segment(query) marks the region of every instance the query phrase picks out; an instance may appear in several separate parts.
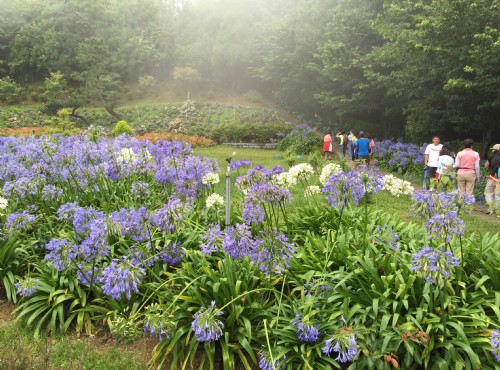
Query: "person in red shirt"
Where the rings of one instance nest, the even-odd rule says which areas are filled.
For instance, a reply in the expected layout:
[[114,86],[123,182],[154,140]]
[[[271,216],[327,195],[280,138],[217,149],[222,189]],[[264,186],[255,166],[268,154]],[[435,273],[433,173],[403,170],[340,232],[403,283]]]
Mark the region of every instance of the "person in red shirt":
[[330,130],[324,137],[324,147],[323,145],[324,158],[328,160],[329,159],[331,159],[333,152],[333,150],[331,133]]
[[480,166],[479,168],[480,157],[478,153],[472,149],[473,141],[472,139],[466,139],[464,142],[464,150],[460,151],[457,155],[454,166],[458,169],[457,174],[457,181],[459,194],[473,195],[474,185],[480,181]]

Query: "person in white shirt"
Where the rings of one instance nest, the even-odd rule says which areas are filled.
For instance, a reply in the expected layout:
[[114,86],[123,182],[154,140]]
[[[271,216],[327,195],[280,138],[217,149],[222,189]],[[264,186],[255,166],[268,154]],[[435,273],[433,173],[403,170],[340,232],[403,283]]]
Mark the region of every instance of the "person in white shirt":
[[440,144],[440,138],[437,136],[433,136],[433,143],[428,145],[425,151],[424,164],[428,169],[428,175],[430,179],[434,179],[436,176],[437,169],[439,166],[439,160],[440,152],[442,148],[442,144]]
[[455,187],[455,182],[456,178],[455,174],[454,163],[455,162],[451,155],[451,153],[449,149],[443,146],[442,150],[440,152],[439,160],[439,164],[436,177],[438,181],[438,188],[444,191],[452,191]]

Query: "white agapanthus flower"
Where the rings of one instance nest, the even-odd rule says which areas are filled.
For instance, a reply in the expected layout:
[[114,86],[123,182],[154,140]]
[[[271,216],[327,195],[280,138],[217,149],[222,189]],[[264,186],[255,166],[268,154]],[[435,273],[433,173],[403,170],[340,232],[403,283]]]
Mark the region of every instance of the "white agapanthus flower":
[[0,196],[0,210],[3,210],[7,208],[8,204],[8,200]]
[[206,185],[213,185],[219,183],[220,179],[219,180],[219,175],[216,173],[211,172],[204,175],[202,179],[202,183]]
[[288,181],[288,173],[286,172],[282,172],[278,174],[272,176],[272,178],[270,182],[272,184],[277,185],[281,187],[285,187],[287,185]]
[[288,185],[292,186],[298,183],[298,181],[305,180],[309,179],[314,173],[314,169],[313,168],[310,164],[306,163],[301,163],[299,164],[294,166],[289,169],[287,177],[287,181]]
[[131,149],[133,148],[122,148],[119,156],[118,157],[118,162],[123,162],[130,163],[135,161],[136,157],[134,151]]
[[338,173],[342,171],[342,169],[340,165],[336,163],[330,163],[323,167],[323,168],[321,172],[320,179],[321,184],[325,185],[332,174]]
[[220,195],[216,193],[214,193],[207,197],[206,202],[206,206],[207,208],[218,207],[216,208],[224,206],[224,198]]
[[309,198],[307,197],[312,197],[316,195],[321,193],[321,190],[319,186],[315,185],[307,186],[304,192],[304,197]]
[[384,176],[384,185],[383,190],[389,191],[393,195],[397,197],[404,195],[410,195],[414,193],[414,189],[410,182],[396,177],[390,174]]

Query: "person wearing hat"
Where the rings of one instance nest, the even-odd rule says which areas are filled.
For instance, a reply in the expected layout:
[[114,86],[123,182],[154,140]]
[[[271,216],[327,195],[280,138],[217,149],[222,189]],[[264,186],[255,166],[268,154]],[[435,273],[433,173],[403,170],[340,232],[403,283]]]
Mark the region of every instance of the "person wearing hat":
[[488,207],[488,214],[494,214],[496,209],[496,213],[500,214],[500,200],[497,199],[495,208],[495,190],[498,185],[494,178],[498,176],[498,172],[500,167],[500,144],[495,144],[491,149],[493,154],[488,158],[484,164],[484,166],[488,171],[488,178],[485,189],[484,193],[485,197],[485,201]]

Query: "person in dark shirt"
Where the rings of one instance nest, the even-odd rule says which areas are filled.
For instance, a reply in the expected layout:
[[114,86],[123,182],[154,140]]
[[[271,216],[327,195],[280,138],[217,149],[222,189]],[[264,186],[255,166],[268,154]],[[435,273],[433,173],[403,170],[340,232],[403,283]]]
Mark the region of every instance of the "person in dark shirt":
[[[494,178],[497,174],[500,167],[500,144],[495,144],[492,148],[492,154],[487,160],[484,164],[484,166],[488,171],[488,175]],[[495,189],[497,185],[495,181],[491,178],[488,178],[485,189],[484,193],[485,197],[485,201],[488,207],[488,214],[495,214]],[[497,209],[497,212],[500,212],[500,209]]]

